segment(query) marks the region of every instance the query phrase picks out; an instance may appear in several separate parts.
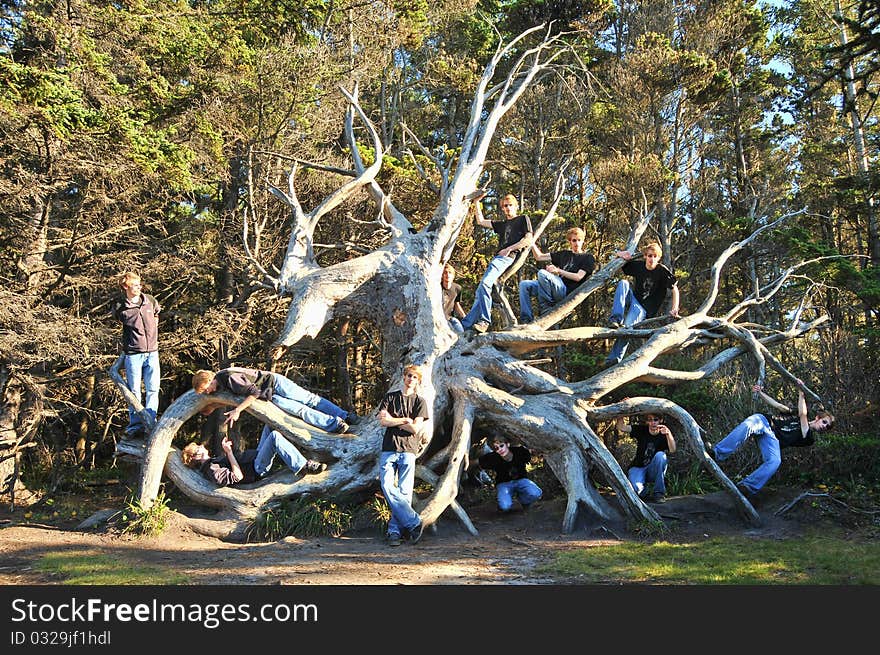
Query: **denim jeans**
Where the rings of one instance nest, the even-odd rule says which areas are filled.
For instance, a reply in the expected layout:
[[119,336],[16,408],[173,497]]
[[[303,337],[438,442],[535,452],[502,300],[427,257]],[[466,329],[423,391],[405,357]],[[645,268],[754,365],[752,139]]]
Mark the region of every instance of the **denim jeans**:
[[342,422],[348,417],[348,412],[329,401],[301,387],[282,375],[276,373],[274,390],[271,402],[287,413],[301,419],[308,424],[330,432],[337,430]]
[[716,460],[720,462],[732,455],[745,441],[750,435],[754,436],[762,455],[763,463],[740,483],[753,493],[761,489],[774,474],[781,464],[781,451],[779,442],[765,416],[761,414],[755,414],[748,417],[735,428],[723,439],[715,445]]
[[454,317],[450,317],[448,320],[449,325],[452,330],[459,334],[463,333],[464,329],[461,322],[458,318]]
[[[620,279],[616,288],[612,310],[610,319],[621,322],[624,327],[630,327],[643,320],[646,316],[646,311],[636,298],[629,281]],[[621,362],[628,347],[628,338],[617,338],[614,343],[611,351],[606,359],[606,363],[615,364]]]
[[416,457],[414,453],[382,451],[380,455],[379,463],[380,471],[380,486],[391,510],[392,516],[389,522],[387,532],[389,536],[401,536],[404,529],[408,531],[417,527],[420,522],[419,516],[413,509],[411,505],[415,478],[415,465]]
[[665,451],[659,451],[654,454],[647,467],[631,467],[628,471],[628,478],[637,494],[641,494],[644,489],[646,481],[653,483],[653,492],[666,494],[665,481],[665,474],[667,470],[667,455]]
[[[141,353],[125,354],[123,360],[127,386],[138,399],[142,400],[141,386],[143,382],[146,397],[144,405],[145,409],[155,419],[157,415],[159,400],[160,380],[161,376],[158,350],[147,353]],[[144,429],[143,421],[133,407],[128,406],[129,422],[126,428],[126,434],[131,434]]]
[[254,469],[257,476],[262,477],[270,471],[276,454],[292,472],[298,473],[308,461],[294,445],[276,430],[271,430],[269,426],[264,426],[257,447],[257,454],[254,461]]
[[538,299],[539,311],[543,308],[548,309],[563,300],[567,294],[567,288],[561,277],[544,270],[539,270],[535,280],[524,280],[519,283],[520,322],[525,323],[532,322],[534,318],[530,295],[536,295]]
[[513,495],[516,494],[521,505],[525,508],[542,497],[542,491],[539,486],[529,479],[525,478],[519,479],[497,484],[496,489],[498,506],[500,510],[505,512],[511,509],[513,502]]
[[510,266],[514,261],[512,257],[496,256],[490,262],[485,273],[475,291],[475,299],[472,308],[460,322],[465,329],[470,329],[475,324],[481,321],[491,323],[492,298],[492,289],[496,281]]

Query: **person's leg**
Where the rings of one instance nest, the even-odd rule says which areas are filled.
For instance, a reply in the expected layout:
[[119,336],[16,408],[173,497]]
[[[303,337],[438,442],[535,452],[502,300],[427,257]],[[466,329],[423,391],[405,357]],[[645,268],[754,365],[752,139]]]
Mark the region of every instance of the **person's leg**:
[[298,473],[305,465],[307,460],[294,445],[279,432],[275,430],[271,430],[268,426],[264,426],[257,448],[257,455],[254,461],[254,468],[256,473],[260,478],[270,471],[276,453],[292,473]]
[[637,495],[641,496],[645,485],[646,471],[646,467],[632,467],[628,469],[627,476],[633,488]]
[[523,508],[527,508],[533,503],[542,497],[542,489],[530,479],[524,479],[514,481],[514,488],[519,501]]
[[562,278],[558,275],[550,273],[545,270],[538,271],[538,278],[540,293],[540,298],[544,301],[547,306],[551,306],[559,302],[564,299],[567,293],[567,288]]
[[627,307],[632,296],[631,286],[628,280],[621,279],[616,286],[612,308],[610,316],[610,320],[615,321],[622,324]]
[[[124,354],[123,361],[127,386],[139,401],[143,400],[141,389],[143,366],[146,357],[146,353]],[[133,406],[129,405],[128,409],[129,421],[125,431],[128,436],[144,429],[140,415],[135,410]]]
[[747,477],[739,483],[753,493],[757,493],[765,485],[778,469],[781,463],[781,451],[779,442],[765,418],[764,423],[764,429],[755,432],[754,435],[762,455],[763,461],[761,465]]
[[276,373],[274,389],[273,400],[275,395],[279,395],[316,410],[324,414],[344,420],[348,416],[348,412],[326,399],[303,388],[284,376]]
[[[413,527],[418,524],[419,518],[410,505],[414,481],[414,456],[408,453],[382,452],[380,456],[380,486],[391,510],[392,516],[388,526],[388,535],[400,537],[403,530]],[[408,462],[407,454],[413,459]]]
[[329,432],[334,432],[338,431],[342,423],[343,419],[336,416],[332,416],[319,411],[294,400],[275,394],[272,398],[272,403],[281,409],[286,413],[299,418],[308,424]]
[[147,354],[144,360],[143,369],[143,379],[145,394],[145,408],[155,420],[158,412],[161,374],[158,350]]
[[504,482],[496,485],[497,504],[500,511],[507,512],[512,508],[513,500],[512,494],[513,490],[513,486],[512,482]]
[[665,484],[665,475],[668,465],[667,453],[664,451],[657,451],[645,470],[645,480],[653,483],[653,493],[665,495],[666,491]]
[[484,275],[475,291],[475,298],[473,306],[461,323],[465,329],[470,329],[477,323],[483,321],[491,324],[492,294],[492,287],[501,275],[513,262],[512,257],[495,256],[490,262]]
[[[639,302],[632,296],[629,301],[629,305],[624,315],[623,322],[623,326],[630,327],[641,321],[645,318],[646,312]],[[617,364],[624,358],[629,344],[629,339],[625,338],[618,338],[613,345],[612,349],[605,362]]]
[[531,323],[534,319],[534,315],[531,300],[531,295],[538,293],[540,286],[538,280],[524,280],[519,283],[519,294],[520,312],[519,319],[520,323]]
[[766,419],[760,414],[753,414],[743,421],[737,426],[725,437],[715,445],[714,449],[716,461],[721,462],[725,460],[737,450],[750,435],[762,430],[766,424]]

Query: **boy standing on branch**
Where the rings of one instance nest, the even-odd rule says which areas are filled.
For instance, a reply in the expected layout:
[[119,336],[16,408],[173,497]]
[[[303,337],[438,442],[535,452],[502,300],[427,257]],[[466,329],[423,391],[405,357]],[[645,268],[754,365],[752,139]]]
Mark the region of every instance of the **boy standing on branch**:
[[[616,288],[611,315],[607,324],[610,328],[630,327],[647,318],[655,317],[666,299],[667,291],[671,291],[671,302],[670,315],[677,318],[679,314],[679,292],[676,278],[672,271],[660,262],[663,250],[658,242],[652,240],[642,250],[644,260],[634,260],[628,250],[617,251],[616,256],[626,260],[621,272],[633,277],[632,285],[628,280],[620,280]],[[627,338],[617,338],[605,362],[607,366],[621,362],[627,350],[628,342]]]
[[472,329],[483,334],[491,325],[492,296],[493,286],[500,276],[513,264],[517,253],[523,249],[531,246],[533,231],[530,219],[525,215],[517,215],[518,202],[515,196],[508,194],[501,198],[500,207],[504,220],[490,222],[483,217],[481,201],[487,192],[481,190],[470,196],[471,200],[475,202],[475,220],[478,226],[494,230],[499,236],[500,248],[489,264],[475,292],[475,298],[471,311],[460,321],[465,330]]
[[[161,374],[158,352],[158,316],[162,308],[154,297],[143,292],[140,274],[133,272],[126,272],[120,278],[119,285],[123,293],[112,307],[112,315],[121,322],[123,327],[122,339],[123,363],[128,388],[140,401],[142,396],[141,386],[143,382],[145,394],[145,409],[155,419],[158,411]],[[128,406],[129,422],[125,432],[127,437],[143,437],[145,430],[141,417],[133,407]]]

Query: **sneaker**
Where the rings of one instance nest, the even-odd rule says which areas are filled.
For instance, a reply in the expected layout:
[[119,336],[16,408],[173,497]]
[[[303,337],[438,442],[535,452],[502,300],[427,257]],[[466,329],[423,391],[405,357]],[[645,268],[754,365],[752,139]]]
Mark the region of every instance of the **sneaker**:
[[737,488],[740,492],[746,499],[750,499],[754,497],[756,493],[752,491],[741,482],[736,484]]
[[397,534],[388,534],[387,539],[388,545],[392,547],[400,546],[402,543],[401,535]]
[[424,524],[420,521],[416,527],[409,531],[409,539],[412,544],[417,544],[421,539],[423,535],[424,528]]
[[357,425],[362,422],[363,418],[354,413],[349,413],[346,418],[346,421],[350,426]]
[[656,492],[651,495],[651,503],[664,503],[666,499],[665,494],[661,492]]
[[332,432],[342,434],[349,432],[350,427],[348,423],[340,419],[339,426]]
[[474,330],[479,333],[485,333],[489,328],[489,323],[486,321],[479,321],[472,326]]
[[606,323],[606,327],[613,329],[618,329],[623,326],[621,321],[611,316]]
[[704,449],[707,455],[713,460],[717,460],[715,450],[711,443],[704,442]]
[[322,472],[328,468],[326,464],[313,460],[308,460],[301,471],[305,474],[317,474]]

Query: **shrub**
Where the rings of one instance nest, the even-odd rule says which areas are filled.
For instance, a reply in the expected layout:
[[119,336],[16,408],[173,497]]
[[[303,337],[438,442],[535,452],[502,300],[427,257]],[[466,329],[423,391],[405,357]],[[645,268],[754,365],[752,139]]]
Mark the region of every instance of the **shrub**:
[[141,536],[154,536],[160,534],[165,529],[170,509],[168,505],[169,500],[161,489],[154,502],[146,509],[140,502],[131,495],[126,503],[121,519],[123,533]]

